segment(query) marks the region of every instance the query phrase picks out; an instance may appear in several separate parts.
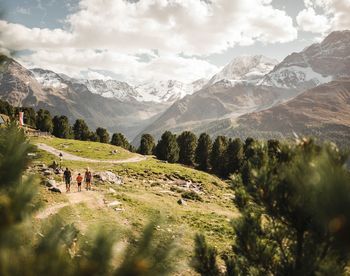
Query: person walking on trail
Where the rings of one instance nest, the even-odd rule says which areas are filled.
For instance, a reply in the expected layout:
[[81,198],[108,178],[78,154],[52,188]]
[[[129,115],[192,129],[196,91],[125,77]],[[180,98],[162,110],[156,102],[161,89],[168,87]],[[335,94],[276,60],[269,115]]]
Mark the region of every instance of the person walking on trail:
[[59,153],[60,163],[60,169],[62,166],[63,154],[61,153]]
[[78,187],[78,192],[81,192],[81,187],[83,179],[83,178],[79,172],[78,175],[76,179]]
[[67,193],[70,192],[70,187],[72,175],[70,170],[67,167],[66,170],[64,172],[63,176],[66,186],[66,191]]
[[86,185],[86,190],[91,190],[91,185],[92,177],[91,170],[90,172],[89,168],[87,168],[85,174],[85,178],[84,176]]

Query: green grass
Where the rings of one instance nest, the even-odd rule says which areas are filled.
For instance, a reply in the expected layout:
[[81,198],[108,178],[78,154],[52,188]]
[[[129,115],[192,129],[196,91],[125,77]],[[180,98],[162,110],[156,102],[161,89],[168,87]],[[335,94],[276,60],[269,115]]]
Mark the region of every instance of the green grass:
[[[230,221],[239,215],[233,204],[230,195],[232,191],[229,187],[229,183],[224,182],[217,177],[179,164],[171,164],[162,162],[150,157],[147,160],[135,163],[112,164],[104,163],[91,163],[72,161],[64,161],[64,166],[68,166],[74,171],[81,170],[88,165],[93,172],[109,170],[114,172],[122,177],[124,181],[124,185],[116,185],[104,183],[93,183],[94,187],[99,191],[105,200],[110,201],[117,200],[121,202],[125,211],[116,211],[109,207],[105,206],[101,208],[94,209],[85,204],[63,207],[57,215],[63,219],[65,223],[74,223],[84,234],[91,229],[95,229],[101,226],[105,226],[123,240],[126,241],[130,235],[137,235],[150,220],[160,219],[157,234],[162,238],[169,234],[176,239],[182,250],[184,255],[179,266],[181,271],[179,275],[193,275],[193,271],[189,270],[188,263],[193,250],[193,240],[195,233],[204,233],[212,245],[217,247],[219,251],[229,251],[233,238],[233,234]],[[183,188],[176,186],[176,180],[187,180],[203,188],[200,197],[202,201],[188,199],[185,206],[177,203],[184,192]],[[65,200],[65,194],[58,195],[56,201],[52,197],[56,197],[42,189],[40,198],[46,201],[46,205],[51,205]],[[35,162],[51,163],[56,157],[43,151],[39,150]],[[50,140],[38,140],[56,147],[60,144],[70,143],[71,140],[54,139],[54,143]],[[80,148],[86,148],[91,142],[77,142]],[[92,157],[85,151],[81,153],[88,157]],[[115,193],[108,192],[110,188],[114,189]]]
[[[33,143],[43,143],[62,151],[82,157],[101,160],[120,160],[130,158],[135,156],[136,154],[130,152],[120,147],[102,143],[81,141],[69,139],[52,138],[44,137],[34,137],[29,140]],[[110,153],[115,150],[118,152],[115,154]]]

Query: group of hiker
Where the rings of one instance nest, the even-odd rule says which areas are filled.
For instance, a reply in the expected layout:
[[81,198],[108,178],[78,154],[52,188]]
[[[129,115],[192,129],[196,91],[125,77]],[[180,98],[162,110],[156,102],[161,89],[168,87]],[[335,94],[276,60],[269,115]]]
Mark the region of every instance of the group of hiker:
[[[88,167],[85,172],[84,177],[80,174],[82,173],[78,173],[78,177],[77,175],[76,179],[78,190],[78,192],[81,192],[81,188],[83,180],[84,180],[86,187],[85,185],[86,190],[91,190],[92,174]],[[68,169],[70,168],[66,168],[63,174],[63,178],[65,182],[66,186],[66,192],[70,192],[71,183],[72,179],[72,172]]]

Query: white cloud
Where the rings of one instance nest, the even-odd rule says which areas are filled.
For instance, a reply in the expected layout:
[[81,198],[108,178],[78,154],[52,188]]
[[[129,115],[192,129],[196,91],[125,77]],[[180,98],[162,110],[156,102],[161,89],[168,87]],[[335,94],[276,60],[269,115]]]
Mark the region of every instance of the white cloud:
[[324,33],[328,31],[330,27],[329,25],[329,21],[327,17],[323,15],[317,15],[312,7],[303,10],[297,15],[296,20],[301,29],[301,30],[316,33]]
[[[308,31],[320,33],[324,33],[328,31],[350,29],[350,0],[304,0],[304,2],[306,9],[303,10],[298,14],[297,19],[299,27],[303,30]],[[316,14],[315,10],[319,10],[319,14]]]
[[[124,71],[133,75],[146,76],[153,74],[159,76],[176,74],[187,79],[187,72],[192,76],[204,77],[199,75],[212,70],[215,66],[195,58],[186,59],[179,56],[182,52],[188,56],[205,56],[215,53],[220,53],[235,45],[250,45],[258,41],[265,43],[282,43],[294,40],[297,36],[297,31],[293,24],[293,20],[284,11],[274,8],[271,0],[214,0],[210,1],[192,0],[144,0],[133,3],[122,0],[81,0],[79,4],[79,10],[68,16],[65,21],[66,29],[52,29],[28,28],[22,25],[0,21],[1,38],[0,47],[16,50],[23,50],[28,49],[35,52],[32,56],[27,57],[27,61],[43,64],[48,57],[57,63],[46,65],[60,69],[77,68],[85,65],[82,59],[77,62],[78,58],[89,53],[94,53],[87,58],[93,63],[92,68],[103,67],[102,59],[105,64],[109,64],[109,58],[103,60],[105,56],[111,56],[116,65],[112,72]],[[148,53],[154,49],[158,50],[162,55],[145,64],[139,64],[136,54]],[[94,54],[96,49],[103,50],[104,56]],[[137,71],[145,68],[156,71],[144,72]],[[116,69],[117,64],[121,64],[124,69]],[[172,64],[174,67],[164,67]],[[188,68],[179,68],[184,65]],[[80,67],[80,71],[86,68]]]

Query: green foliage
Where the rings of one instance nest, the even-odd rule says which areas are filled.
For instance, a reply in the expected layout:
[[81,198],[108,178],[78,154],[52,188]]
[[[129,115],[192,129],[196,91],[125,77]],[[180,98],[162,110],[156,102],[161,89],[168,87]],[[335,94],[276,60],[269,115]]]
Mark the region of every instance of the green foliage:
[[37,112],[36,119],[36,126],[40,131],[52,133],[53,129],[53,124],[51,115],[49,111],[47,110],[41,109]]
[[91,138],[95,139],[94,138],[91,134],[91,133],[87,125],[83,119],[77,119],[74,124],[73,127],[74,139],[78,140],[87,141]]
[[145,155],[151,155],[154,153],[155,147],[155,141],[152,135],[148,134],[143,134],[141,138],[140,145],[140,146],[138,150],[139,153]]
[[158,240],[155,236],[155,224],[151,223],[145,230],[139,242],[132,241],[128,244],[122,263],[115,268],[114,252],[115,234],[101,229],[92,232],[87,236],[83,237],[73,225],[63,225],[60,220],[54,217],[44,226],[42,233],[32,233],[32,227],[26,218],[31,216],[39,207],[34,199],[37,191],[37,185],[32,177],[22,176],[29,163],[28,154],[34,148],[28,143],[24,134],[15,124],[9,127],[0,129],[0,214],[1,218],[0,227],[0,274],[5,276],[16,275],[78,275],[167,275],[174,269],[174,245],[171,238],[167,237]]
[[179,149],[178,144],[176,139],[176,135],[171,133],[170,131],[166,131],[161,137],[161,139],[158,143],[155,150],[157,158],[161,160],[167,161],[171,163],[174,163],[178,161],[179,155]]
[[203,201],[203,200],[200,195],[193,191],[186,191],[181,194],[181,196],[182,198],[196,201]]
[[212,147],[212,143],[211,139],[209,135],[205,133],[202,133],[199,138],[198,140],[198,144],[196,148],[195,155],[195,161],[198,165],[198,169],[205,171],[209,171],[210,167],[210,158]]
[[13,117],[15,112],[14,113],[14,109],[13,106],[8,103],[7,101],[2,101],[0,98],[0,114],[4,114],[10,117]]
[[226,159],[225,161],[226,156],[225,153],[227,149],[228,143],[228,139],[224,136],[218,136],[215,140],[213,144],[210,160],[211,162],[213,172],[218,175],[223,176],[225,175],[226,167]]
[[244,158],[243,145],[242,141],[238,138],[235,139],[230,141],[225,154],[227,158],[225,158],[227,162],[226,167],[227,168],[226,173],[227,176],[234,173],[239,173],[241,169],[243,162]]
[[109,143],[110,138],[109,135],[109,134],[105,128],[98,127],[96,130],[96,134],[98,138],[98,141],[102,143]]
[[177,137],[177,141],[179,148],[179,158],[178,162],[182,164],[189,165],[191,166],[194,165],[195,157],[195,152],[197,145],[197,138],[195,134],[189,131],[184,131]]
[[72,138],[73,135],[71,126],[70,125],[67,117],[65,116],[54,116],[53,121],[52,119],[53,125],[53,130],[52,134],[57,137],[59,138],[63,138],[67,139],[68,138]]
[[225,254],[224,258],[228,275],[329,275],[330,271],[340,276],[349,262],[348,250],[350,243],[350,175],[345,167],[346,157],[332,144],[317,145],[311,140],[305,139],[296,145],[282,144],[276,141],[270,141],[265,145],[257,141],[248,141],[245,148],[246,158],[242,171],[242,176],[234,177],[235,203],[241,212],[241,216],[232,222],[235,236],[231,254]]
[[204,235],[198,235],[198,233],[195,237],[195,242],[194,255],[192,259],[191,264],[195,271],[201,275],[206,276],[215,276],[220,274],[219,268],[218,267],[216,257],[217,259],[217,253],[216,249],[208,245],[205,239]]
[[129,149],[130,147],[130,145],[128,141],[125,136],[121,133],[115,133],[112,135],[111,144],[114,145],[119,146],[125,149]]

